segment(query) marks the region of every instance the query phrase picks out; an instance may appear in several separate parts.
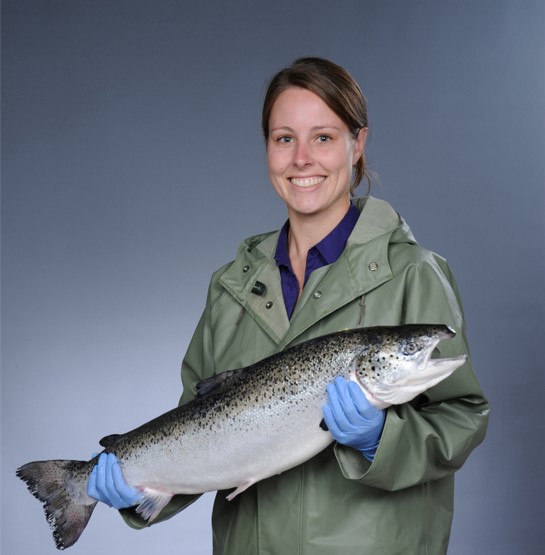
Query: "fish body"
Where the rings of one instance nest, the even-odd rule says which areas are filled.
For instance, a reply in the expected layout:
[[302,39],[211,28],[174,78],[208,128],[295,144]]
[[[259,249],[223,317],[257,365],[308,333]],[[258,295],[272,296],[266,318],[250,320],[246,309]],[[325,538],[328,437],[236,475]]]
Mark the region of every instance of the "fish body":
[[[298,465],[317,454],[333,441],[331,434],[320,426],[327,385],[338,376],[358,382],[371,404],[379,408],[406,402],[447,377],[466,360],[465,355],[451,359],[431,359],[432,352],[439,341],[453,337],[455,333],[445,325],[408,324],[403,326],[366,328],[342,331],[308,341],[274,355],[246,368],[223,373],[200,383],[195,399],[160,416],[125,434],[108,436],[100,441],[106,452],[113,452],[119,461],[126,481],[144,494],[136,510],[147,520],[152,521],[175,494],[194,494],[234,488],[228,498],[232,498],[256,482]],[[30,492],[42,502],[58,549],[74,545],[87,523],[97,502],[86,494],[87,480],[97,459],[86,461],[39,461],[28,463],[17,470],[17,475],[26,482]]]

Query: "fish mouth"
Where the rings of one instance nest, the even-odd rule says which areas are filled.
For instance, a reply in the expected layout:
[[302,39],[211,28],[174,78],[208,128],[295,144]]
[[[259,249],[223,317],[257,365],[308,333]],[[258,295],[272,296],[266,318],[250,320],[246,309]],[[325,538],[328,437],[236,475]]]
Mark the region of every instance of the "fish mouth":
[[[467,354],[463,354],[456,357],[448,358],[432,358],[428,357],[427,363],[422,366],[421,370],[431,371],[438,374],[443,375],[446,371],[447,373],[451,367],[453,372],[453,370],[464,364],[467,359]],[[428,379],[430,375],[428,372]]]
[[[420,355],[417,360],[417,370],[423,370],[429,367],[437,364],[437,361],[454,361],[459,359],[461,357],[457,357],[450,359],[431,359],[434,350],[441,341],[451,339],[457,334],[453,329],[446,325],[435,332],[433,341],[429,345]],[[464,361],[467,355],[463,355]]]
[[421,372],[423,381],[433,379],[440,376],[444,376],[449,374],[459,367],[464,364],[467,359],[467,355],[463,354],[456,357],[446,358],[432,358],[433,351],[442,339],[449,339],[454,337],[455,333],[452,329],[448,328],[444,331],[437,332],[437,338],[420,356],[416,366],[418,371],[416,375],[411,378],[418,380],[417,376]]
[[440,340],[445,339],[450,339],[456,336],[456,331],[449,326],[445,325],[444,324],[443,329],[439,330],[436,334],[438,338],[436,345]]
[[442,358],[432,359],[427,357],[428,363],[422,368],[417,369],[417,371],[410,373],[403,378],[392,383],[383,383],[371,391],[363,385],[361,386],[369,401],[372,405],[378,408],[383,409],[391,405],[401,404],[407,402],[432,387],[436,385],[449,376],[458,368],[465,363],[467,356],[464,354],[457,357],[451,358]]

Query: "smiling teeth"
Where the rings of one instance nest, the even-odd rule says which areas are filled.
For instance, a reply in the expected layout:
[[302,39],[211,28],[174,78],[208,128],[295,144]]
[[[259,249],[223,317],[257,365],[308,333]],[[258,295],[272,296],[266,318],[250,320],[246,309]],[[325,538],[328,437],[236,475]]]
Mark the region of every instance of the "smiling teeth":
[[322,176],[320,177],[297,178],[291,178],[290,181],[295,185],[301,187],[309,187],[320,183],[326,179]]

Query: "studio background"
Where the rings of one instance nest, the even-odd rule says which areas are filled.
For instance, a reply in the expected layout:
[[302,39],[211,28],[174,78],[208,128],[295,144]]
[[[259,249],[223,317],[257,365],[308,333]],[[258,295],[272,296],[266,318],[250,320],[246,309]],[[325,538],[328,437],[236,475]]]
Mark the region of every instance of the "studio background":
[[[89,458],[103,435],[126,431],[175,406],[181,392],[178,368],[201,312],[211,271],[233,258],[241,238],[281,226],[287,215],[268,182],[259,113],[268,78],[298,56],[318,54],[347,67],[359,82],[368,100],[371,130],[366,152],[370,168],[378,174],[372,193],[389,201],[407,220],[420,243],[446,257],[455,271],[464,302],[474,366],[492,409],[488,436],[457,475],[455,516],[449,555],[544,553],[543,390],[545,148],[544,5],[541,0],[418,0],[307,0],[178,2],[173,0],[3,0],[2,9],[2,429],[1,552],[6,555],[57,553],[40,505],[15,476],[15,468],[33,459]],[[139,532],[129,529],[115,512],[99,505],[72,554],[169,552],[202,555],[211,553],[211,493],[171,520]]]

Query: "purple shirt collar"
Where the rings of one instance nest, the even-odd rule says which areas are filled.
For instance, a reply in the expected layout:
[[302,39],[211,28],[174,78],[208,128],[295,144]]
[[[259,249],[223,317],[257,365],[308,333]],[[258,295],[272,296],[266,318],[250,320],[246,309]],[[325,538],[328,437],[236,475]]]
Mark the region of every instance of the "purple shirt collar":
[[[352,203],[346,214],[336,227],[323,239],[308,251],[306,263],[305,278],[305,284],[311,272],[319,268],[333,263],[338,259],[345,248],[348,238],[352,232],[360,215],[359,211]],[[289,219],[281,229],[274,258],[280,270],[283,294],[288,316],[291,318],[298,296],[298,285],[297,280],[292,270],[288,252],[288,241]]]

